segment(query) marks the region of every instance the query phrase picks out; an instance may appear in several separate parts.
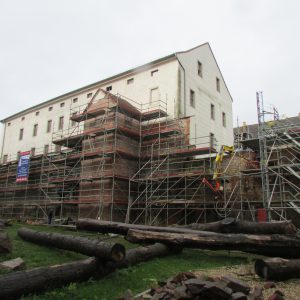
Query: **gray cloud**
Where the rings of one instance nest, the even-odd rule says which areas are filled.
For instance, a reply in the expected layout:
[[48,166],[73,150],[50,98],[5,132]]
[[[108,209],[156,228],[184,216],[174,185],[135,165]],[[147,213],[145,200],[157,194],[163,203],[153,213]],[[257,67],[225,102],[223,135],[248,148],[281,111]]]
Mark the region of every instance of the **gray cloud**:
[[292,116],[299,113],[298,82],[297,72],[300,68],[299,16],[300,2],[291,0],[281,1],[262,0],[192,1],[160,0],[94,1],[45,0],[7,1],[2,0],[0,14],[0,96],[2,107],[0,113],[1,119],[33,105],[85,85],[176,51],[185,50],[209,40],[234,100],[234,125],[238,116],[240,121],[256,122],[255,92],[263,89],[265,101],[275,105],[281,114]]

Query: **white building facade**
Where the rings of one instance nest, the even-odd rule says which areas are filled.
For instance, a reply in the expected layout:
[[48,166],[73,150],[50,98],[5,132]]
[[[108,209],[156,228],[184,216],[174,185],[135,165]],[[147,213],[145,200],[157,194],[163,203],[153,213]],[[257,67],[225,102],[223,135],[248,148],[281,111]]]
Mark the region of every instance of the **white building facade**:
[[56,146],[52,142],[52,136],[54,132],[66,129],[73,125],[70,120],[71,109],[88,103],[99,88],[109,91],[114,94],[119,94],[140,103],[148,103],[161,100],[167,103],[167,114],[173,117],[180,117],[191,116],[190,133],[190,139],[206,136],[217,141],[217,145],[233,145],[232,98],[227,87],[209,44],[206,43],[187,51],[175,53],[139,67],[108,78],[65,94],[15,114],[2,120],[3,126],[3,138],[1,150],[1,162],[3,163],[14,160],[18,157],[18,153],[31,150],[35,154],[54,151]]

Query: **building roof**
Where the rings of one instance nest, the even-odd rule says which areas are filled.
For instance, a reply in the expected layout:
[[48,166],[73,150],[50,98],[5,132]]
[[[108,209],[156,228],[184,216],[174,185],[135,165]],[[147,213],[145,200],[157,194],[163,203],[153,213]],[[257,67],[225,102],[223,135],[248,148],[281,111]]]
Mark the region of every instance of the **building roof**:
[[171,54],[152,61],[137,67],[128,70],[109,77],[93,83],[71,91],[53,98],[40,103],[18,112],[3,119],[0,122],[4,123],[7,121],[25,113],[32,111],[36,109],[50,104],[63,99],[72,95],[80,92],[86,90],[86,91],[94,88],[102,84],[110,82],[119,77],[123,77],[132,73],[153,67],[153,66],[166,61],[174,59],[178,59],[177,54],[181,53],[185,53],[190,51],[201,46],[208,45],[216,63],[229,94],[232,100],[232,98],[216,60],[211,48],[208,42],[202,44],[185,51],[176,52]]
[[[250,135],[252,139],[257,139],[258,137],[258,124],[252,124],[250,125],[244,125],[240,127],[235,127],[234,130],[234,134],[235,136],[239,134],[237,133],[247,133],[249,139]],[[278,121],[277,126],[282,127],[286,126],[295,125],[300,126],[300,115],[292,117],[281,119]]]

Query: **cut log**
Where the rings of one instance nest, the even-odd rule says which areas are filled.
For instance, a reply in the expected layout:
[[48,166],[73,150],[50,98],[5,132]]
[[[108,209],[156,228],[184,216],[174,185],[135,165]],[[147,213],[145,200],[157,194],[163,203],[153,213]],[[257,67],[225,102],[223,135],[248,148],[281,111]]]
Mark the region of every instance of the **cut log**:
[[48,267],[41,267],[26,271],[18,271],[0,276],[0,299],[18,299],[23,295],[39,292],[48,288],[62,286],[69,283],[79,281],[83,281],[88,279],[99,270],[100,262],[95,258],[89,258],[84,260],[65,264]]
[[295,226],[290,221],[268,222],[263,223],[242,221],[231,218],[225,218],[227,219],[215,222],[203,224],[197,224],[197,223],[189,225],[177,227],[165,227],[151,226],[132,224],[127,224],[115,222],[101,221],[90,219],[78,219],[76,226],[78,230],[82,230],[93,231],[103,233],[113,233],[123,235],[127,234],[128,230],[133,229],[147,231],[165,232],[182,233],[193,233],[191,230],[225,233],[238,233],[261,234],[295,234],[297,230]]
[[111,233],[118,234],[126,236],[130,229],[147,231],[164,232],[169,233],[167,232],[178,233],[195,233],[195,230],[187,228],[181,227],[164,227],[152,226],[132,224],[128,224],[116,222],[100,221],[92,219],[79,219],[76,226],[78,230],[83,230],[96,232],[103,233]]
[[0,231],[0,255],[3,254],[10,253],[12,250],[12,245],[8,236],[8,234],[3,231]]
[[48,267],[41,267],[26,271],[18,271],[0,276],[0,300],[13,299],[18,299],[23,295],[40,292],[50,287],[59,287],[74,282],[87,280],[91,277],[101,278],[112,272],[118,268],[124,268],[152,258],[172,254],[173,250],[162,244],[156,244],[146,247],[139,247],[135,249],[128,250],[126,254],[126,259],[121,262],[109,262],[105,263],[95,258],[89,258],[81,261]]
[[119,243],[111,244],[104,242],[99,241],[77,236],[66,235],[54,233],[41,232],[25,228],[18,229],[18,235],[23,239],[27,241],[35,243],[40,245],[53,247],[76,252],[89,256],[94,256],[100,258],[104,260],[121,261],[125,258],[125,247]]
[[127,234],[128,230],[133,229],[148,231],[167,232],[188,232],[191,230],[189,229],[173,227],[163,227],[151,226],[131,224],[128,224],[116,222],[100,221],[92,219],[78,219],[76,226],[78,230],[82,230],[91,231],[102,233],[113,233],[123,235]]
[[300,278],[300,259],[289,260],[280,258],[269,258],[267,259],[260,259],[256,260],[255,265],[255,271],[257,275],[267,280],[276,280],[280,281],[287,280],[293,278]]
[[224,234],[211,232],[199,231],[192,234],[190,233],[185,234],[156,232],[136,230],[131,229],[128,232],[126,239],[131,242],[136,243],[156,243],[154,242],[164,243],[170,246],[177,245],[183,247],[218,250],[236,250],[270,256],[276,256],[288,258],[300,258],[300,239],[296,236],[274,235],[258,235],[236,234]]
[[235,233],[258,234],[296,234],[297,228],[293,225],[291,221],[262,222],[253,222],[237,220],[234,218],[227,218],[220,221],[209,223],[204,224],[200,224],[196,223],[184,226],[182,227],[196,230],[205,231],[209,231],[223,233]]

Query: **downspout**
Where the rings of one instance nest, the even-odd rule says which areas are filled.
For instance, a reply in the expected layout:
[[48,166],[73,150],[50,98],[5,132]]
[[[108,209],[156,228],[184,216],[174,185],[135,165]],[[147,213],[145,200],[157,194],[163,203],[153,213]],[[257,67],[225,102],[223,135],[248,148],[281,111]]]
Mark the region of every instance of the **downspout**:
[[[3,154],[4,145],[6,130],[6,123],[5,121],[4,130],[3,137],[1,150],[1,154],[0,159],[1,159],[0,163],[1,163]],[[2,123],[3,125],[3,122]]]
[[186,78],[185,69],[179,59],[177,55],[177,53],[175,53],[175,55],[179,63],[179,64],[183,70],[184,74],[184,100],[183,98],[184,104],[184,117],[186,117]]

